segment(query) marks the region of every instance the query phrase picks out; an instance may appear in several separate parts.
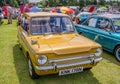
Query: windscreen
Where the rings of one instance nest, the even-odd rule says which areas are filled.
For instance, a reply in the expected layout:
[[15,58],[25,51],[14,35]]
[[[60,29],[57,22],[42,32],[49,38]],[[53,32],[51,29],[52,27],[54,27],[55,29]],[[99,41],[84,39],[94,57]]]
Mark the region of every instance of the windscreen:
[[112,19],[114,27],[116,32],[120,32],[120,18],[116,18]]
[[30,28],[31,34],[49,34],[64,33],[70,33],[75,32],[75,31],[74,27],[69,17],[65,17],[55,16],[46,16],[44,17],[35,17],[31,19],[31,24]]

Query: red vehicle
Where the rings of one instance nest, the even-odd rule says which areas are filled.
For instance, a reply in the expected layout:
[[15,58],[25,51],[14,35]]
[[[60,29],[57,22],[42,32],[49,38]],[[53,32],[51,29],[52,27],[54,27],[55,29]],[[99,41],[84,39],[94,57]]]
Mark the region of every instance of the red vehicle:
[[[4,17],[7,18],[8,10],[7,11],[7,6],[4,6],[2,7],[3,11]],[[13,15],[12,18],[15,19],[16,19],[17,15],[16,17],[15,9],[16,8],[12,7],[13,11]]]
[[7,6],[3,6],[3,13],[5,18],[7,18]]

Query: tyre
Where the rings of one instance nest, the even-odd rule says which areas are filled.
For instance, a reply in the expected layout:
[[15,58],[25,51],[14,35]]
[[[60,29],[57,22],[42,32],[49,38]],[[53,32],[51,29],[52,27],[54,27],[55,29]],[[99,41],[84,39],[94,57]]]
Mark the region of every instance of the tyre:
[[29,57],[28,59],[28,66],[29,74],[32,79],[36,79],[40,77],[36,74],[36,73],[33,67],[33,65]]
[[119,46],[117,47],[116,48],[114,53],[116,58],[120,63],[120,46]]
[[91,67],[89,68],[84,69],[84,70],[89,71],[93,68]]

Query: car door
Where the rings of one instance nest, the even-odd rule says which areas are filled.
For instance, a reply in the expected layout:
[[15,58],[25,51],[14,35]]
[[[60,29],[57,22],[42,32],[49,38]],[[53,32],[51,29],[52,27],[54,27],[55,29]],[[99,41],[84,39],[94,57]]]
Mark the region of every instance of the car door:
[[94,39],[97,34],[97,32],[95,32],[99,29],[95,28],[96,26],[97,21],[97,17],[91,17],[90,19],[86,20],[83,24],[79,25],[76,25],[76,28],[79,34],[81,34],[93,40],[94,40]]
[[20,28],[20,32],[21,31],[19,35],[20,35],[20,43],[22,47],[23,51],[25,51],[27,47],[26,43],[27,45],[27,41],[26,37],[28,37],[28,23],[29,25],[27,18],[28,17],[23,16],[21,20]]
[[115,40],[114,39],[112,36],[112,32],[114,31],[112,26],[110,20],[105,18],[99,18],[97,23],[96,26],[98,29],[98,31],[96,31],[97,33],[94,39],[95,41],[101,44],[103,48],[109,51],[111,51],[113,48]]

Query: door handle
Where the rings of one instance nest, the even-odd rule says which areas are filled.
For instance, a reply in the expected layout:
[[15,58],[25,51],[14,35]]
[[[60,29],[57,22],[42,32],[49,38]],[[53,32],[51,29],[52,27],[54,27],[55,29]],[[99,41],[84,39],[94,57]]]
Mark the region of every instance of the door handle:
[[96,35],[94,39],[95,42],[98,38],[98,35]]

